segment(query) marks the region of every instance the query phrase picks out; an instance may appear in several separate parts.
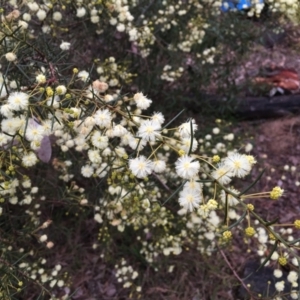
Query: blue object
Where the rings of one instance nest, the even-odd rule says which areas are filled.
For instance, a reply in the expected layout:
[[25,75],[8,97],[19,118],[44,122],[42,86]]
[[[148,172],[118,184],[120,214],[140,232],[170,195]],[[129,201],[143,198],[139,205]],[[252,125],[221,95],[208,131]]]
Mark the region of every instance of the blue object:
[[251,8],[252,4],[252,2],[257,3],[264,3],[264,0],[223,0],[222,3],[221,10],[225,12],[232,10],[237,10],[242,11],[240,10]]

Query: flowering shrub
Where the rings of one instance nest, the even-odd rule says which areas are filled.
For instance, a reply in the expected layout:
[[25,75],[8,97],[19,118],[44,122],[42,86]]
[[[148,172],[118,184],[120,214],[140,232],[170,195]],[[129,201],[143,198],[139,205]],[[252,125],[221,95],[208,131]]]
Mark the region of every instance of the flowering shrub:
[[277,1],[261,0],[253,0],[255,1],[247,0],[241,0],[236,3],[234,1],[230,1],[224,0],[222,3],[221,9],[224,11],[235,10],[247,10],[248,8],[247,15],[250,17],[255,16],[260,16],[265,6],[269,7],[270,11],[275,12],[281,12],[285,14],[289,18],[296,23],[299,22],[299,5],[298,1],[293,0],[289,1],[281,0]]
[[[64,231],[69,225],[71,237],[81,223],[92,218],[99,228],[99,235],[89,240],[89,244],[105,260],[110,258],[110,249],[120,236],[133,232],[139,255],[155,269],[159,269],[161,257],[181,254],[188,244],[206,255],[212,255],[213,251],[230,243],[234,235],[243,232],[247,238],[257,238],[262,256],[270,243],[274,249],[267,260],[275,258],[280,266],[291,262],[297,268],[299,242],[290,238],[284,239],[284,233],[292,234],[292,229],[278,233],[273,222],[264,221],[256,212],[252,200],[265,197],[276,200],[284,193],[279,186],[270,191],[254,194],[247,193],[256,181],[244,190],[239,191],[238,180],[249,175],[256,161],[253,156],[228,148],[235,136],[231,133],[221,137],[221,126],[215,127],[209,135],[201,136],[194,118],[178,124],[179,115],[168,118],[161,112],[146,113],[153,103],[150,97],[136,89],[124,94],[121,88],[141,75],[131,72],[129,62],[119,64],[112,55],[103,60],[95,58],[93,69],[75,68],[69,61],[69,51],[74,47],[71,40],[42,42],[45,35],[63,36],[74,19],[93,24],[93,31],[100,35],[113,29],[115,38],[124,40],[124,34],[134,53],[144,59],[150,56],[155,43],[167,43],[162,47],[169,52],[192,53],[193,47],[203,46],[208,17],[220,15],[220,2],[206,2],[201,4],[197,1],[179,2],[174,6],[168,1],[146,6],[133,1],[77,1],[73,6],[68,2],[28,1],[20,3],[11,0],[2,11],[2,22],[0,26],[1,76],[0,88],[1,108],[0,152],[1,156],[0,208],[1,232],[1,297],[6,298],[29,293],[24,287],[33,284],[32,293],[40,289],[52,299],[59,299],[62,290],[66,299],[72,292],[69,287],[73,276],[65,271],[63,264],[52,264],[51,259],[60,243],[65,243],[70,236]],[[132,266],[128,258],[122,257],[119,262],[114,261],[117,279],[136,296],[143,291],[137,266]],[[161,79],[171,82],[183,75],[183,66],[168,66],[163,68]],[[199,56],[204,64],[212,64],[219,49],[206,46]],[[296,288],[297,276],[292,272],[289,277]],[[279,293],[284,290],[279,280],[275,286]],[[299,229],[299,219],[289,226]],[[169,37],[175,26],[181,28]],[[187,35],[186,23],[193,34]],[[292,295],[298,295],[297,289],[292,289]],[[251,145],[246,146],[247,153],[251,150]]]

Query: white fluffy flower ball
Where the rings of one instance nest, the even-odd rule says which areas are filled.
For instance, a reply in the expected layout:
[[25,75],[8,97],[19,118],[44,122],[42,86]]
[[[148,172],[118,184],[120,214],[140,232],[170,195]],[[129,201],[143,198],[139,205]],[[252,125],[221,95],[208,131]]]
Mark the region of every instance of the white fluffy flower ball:
[[152,102],[153,101],[149,99],[144,96],[143,93],[136,93],[133,98],[135,102],[137,107],[143,110],[148,108],[151,104]]
[[194,158],[190,157],[185,155],[185,156],[180,157],[176,162],[175,165],[177,174],[182,178],[187,179],[191,179],[197,175],[200,169],[200,165],[199,161],[195,161]]
[[141,155],[139,157],[132,159],[129,160],[129,168],[132,173],[138,178],[143,178],[151,174],[152,170],[152,163],[151,161],[146,159],[146,157]]
[[12,92],[8,98],[7,102],[12,110],[18,111],[23,109],[27,109],[29,103],[28,99],[29,97],[26,93],[20,92],[14,92],[13,94]]
[[[64,51],[66,51],[70,49],[71,44],[68,42],[62,42],[60,45],[60,49]],[[79,77],[79,74],[78,75]]]

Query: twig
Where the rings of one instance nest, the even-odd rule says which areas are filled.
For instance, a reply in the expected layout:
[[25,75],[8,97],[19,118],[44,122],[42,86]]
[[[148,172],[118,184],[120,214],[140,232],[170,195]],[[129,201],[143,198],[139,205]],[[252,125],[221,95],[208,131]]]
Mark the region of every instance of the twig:
[[258,299],[258,298],[254,296],[247,286],[237,273],[233,267],[230,263],[225,254],[223,250],[222,251],[217,243],[217,247],[220,253],[224,259],[227,265],[231,270],[236,278],[241,284],[247,292],[251,297],[251,299]]
[[156,173],[152,172],[152,174],[160,183],[169,193],[171,191],[169,187],[164,183],[162,181],[158,176]]

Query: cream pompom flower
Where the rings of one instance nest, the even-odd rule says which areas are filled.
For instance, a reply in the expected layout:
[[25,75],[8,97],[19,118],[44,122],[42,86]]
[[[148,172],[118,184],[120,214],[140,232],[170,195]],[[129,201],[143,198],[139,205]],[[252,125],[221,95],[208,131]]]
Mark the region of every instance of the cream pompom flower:
[[180,125],[178,129],[180,134],[181,138],[189,138],[191,135],[191,128],[193,133],[197,130],[198,126],[195,122],[195,121],[196,120],[192,119]]
[[177,174],[182,178],[187,179],[191,179],[197,175],[200,169],[200,164],[198,161],[194,161],[194,158],[185,155],[181,157],[176,161],[175,166]]
[[91,177],[93,175],[94,171],[93,167],[89,165],[86,165],[81,168],[81,172],[82,176],[83,176],[87,178]]
[[180,206],[181,206],[188,211],[193,211],[194,209],[199,207],[201,200],[201,194],[198,192],[197,191],[185,188],[180,192],[179,197],[179,202]]
[[203,184],[193,179],[194,180],[187,181],[184,185],[184,189],[186,189],[194,191],[194,192],[202,194],[202,192]]
[[36,80],[38,84],[39,83],[42,84],[46,82],[46,80],[47,80],[45,75],[43,74],[39,74],[36,76]]
[[152,142],[156,141],[156,139],[161,137],[160,133],[161,127],[159,123],[155,122],[152,120],[146,120],[141,123],[141,124],[138,131],[137,136],[143,139],[143,140]]
[[5,58],[10,62],[14,61],[18,58],[17,57],[13,52],[8,52],[7,54],[6,52]]
[[279,292],[285,291],[284,290],[285,286],[285,282],[283,281],[284,280],[280,281],[276,283],[275,284],[275,289]]
[[228,184],[231,180],[231,178],[233,175],[231,171],[228,170],[230,169],[223,164],[225,163],[221,163],[217,165],[217,169],[214,170],[211,174],[212,177],[217,180],[220,184],[224,185]]
[[94,164],[100,164],[102,161],[102,159],[98,150],[95,150],[92,149],[88,150],[88,156],[90,161]]
[[[13,135],[22,128],[24,128],[25,124],[26,124],[26,120],[20,117],[13,117],[15,118],[4,119],[2,120],[1,125],[2,132],[8,133],[9,135]],[[20,133],[22,133],[21,131]]]
[[12,110],[18,111],[21,110],[27,109],[29,103],[28,98],[29,100],[29,96],[25,93],[21,92],[14,92],[13,94],[12,92],[8,98],[7,102]]
[[27,167],[31,167],[35,165],[38,161],[38,159],[36,155],[32,152],[29,153],[24,155],[22,159],[22,162],[23,166]]
[[13,110],[12,112],[11,108],[9,104],[3,104],[2,106],[1,104],[0,110],[0,114],[7,118],[13,117]]
[[94,116],[95,122],[95,123],[102,128],[105,127],[107,128],[111,126],[112,117],[110,111],[107,109],[98,109]]
[[77,8],[76,16],[79,18],[83,18],[81,17],[85,16],[86,12],[86,9],[83,7],[78,7],[80,8]]
[[113,132],[112,133],[113,136],[116,137],[122,137],[124,135],[128,132],[126,128],[123,126],[119,124],[115,125],[114,125],[112,129]]
[[9,139],[8,140],[8,136],[3,133],[0,133],[0,147],[1,147],[7,144]]
[[84,71],[80,71],[77,76],[84,82],[88,81],[89,77],[89,73],[87,71],[83,70]]
[[152,173],[152,163],[149,159],[148,161],[145,156],[142,155],[138,157],[133,159],[129,159],[129,168],[132,173],[138,178],[143,178],[147,176]]
[[165,119],[162,113],[160,112],[155,112],[152,116],[152,120],[155,122],[159,123],[161,125],[164,123]]
[[144,96],[143,93],[136,93],[133,98],[135,102],[137,107],[143,110],[148,108],[151,104],[152,102],[153,101],[149,99]]
[[[64,51],[66,51],[70,49],[71,45],[72,44],[68,42],[64,42],[64,40],[60,45],[60,49]],[[79,75],[79,74],[77,75],[81,78]],[[88,79],[88,76],[87,77]]]
[[99,131],[95,131],[92,135],[91,137],[91,141],[93,145],[94,146],[100,149],[106,149],[104,148],[108,147],[108,142],[109,140],[107,136],[103,136]]
[[278,269],[276,269],[273,271],[273,275],[277,278],[281,278],[283,274],[282,270]]
[[251,165],[246,155],[242,155],[238,153],[234,153],[229,155],[228,156],[224,161],[224,165],[231,173],[232,171],[232,176],[235,176],[239,178],[242,178],[249,174],[249,173],[251,170]]
[[37,123],[34,119],[30,118],[26,129],[25,136],[28,141],[34,141],[41,142],[43,138],[45,135],[45,128],[41,125]]
[[52,18],[53,16],[53,20],[58,22],[62,20],[62,18],[63,18],[61,13],[59,11],[55,11],[57,12],[54,12]]
[[298,278],[298,273],[294,271],[290,271],[288,276],[287,279],[289,282],[294,283],[292,282],[297,282]]
[[36,15],[38,17],[39,21],[42,21],[46,18],[47,14],[45,10],[39,9]]
[[119,143],[123,146],[125,146],[129,145],[129,141],[132,139],[135,139],[131,133],[129,132],[128,132],[122,136],[121,139],[121,143]]
[[161,172],[165,171],[166,167],[166,162],[162,160],[155,160],[153,163],[153,171],[157,173],[161,173]]
[[67,91],[67,89],[64,85],[60,85],[58,86],[57,86],[55,90],[56,90],[57,95],[65,95]]

